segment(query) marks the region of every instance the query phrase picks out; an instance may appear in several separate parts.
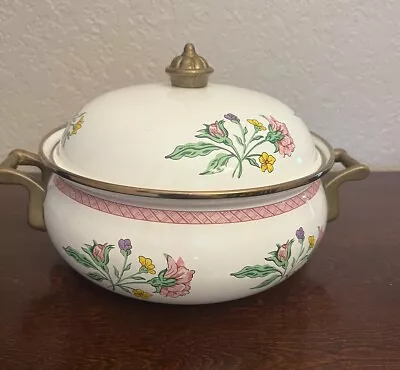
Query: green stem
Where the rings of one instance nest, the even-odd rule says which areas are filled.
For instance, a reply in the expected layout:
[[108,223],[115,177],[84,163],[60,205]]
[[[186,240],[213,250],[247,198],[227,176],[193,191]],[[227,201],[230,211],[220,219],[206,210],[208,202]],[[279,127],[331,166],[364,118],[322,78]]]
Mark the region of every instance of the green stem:
[[288,271],[288,264],[284,269],[284,271],[282,275],[282,277],[285,277]]
[[96,263],[95,262],[92,264],[93,268],[94,268],[105,278],[107,279],[109,276],[107,277],[106,273],[98,267]]
[[125,255],[123,267],[121,271],[120,275],[116,283],[114,284],[117,285],[118,285],[119,281],[120,282],[125,271],[125,270],[128,256],[125,252]]
[[247,152],[244,157],[244,158],[248,156],[256,147],[268,141],[266,137],[264,140],[262,140],[256,144],[250,149]]
[[146,284],[149,282],[145,281],[136,281],[132,282],[128,282],[122,283],[122,282],[115,286],[118,286],[132,289],[133,288],[129,285],[127,284]]
[[115,285],[111,277],[109,272],[106,272],[107,275],[111,283],[112,290],[115,290]]
[[250,145],[253,140],[253,139],[258,131],[254,130],[254,131],[249,141],[245,146],[243,156],[243,160],[246,156],[245,155],[248,145]]
[[237,153],[238,154],[234,147],[231,148],[233,148],[235,152],[233,152],[227,148],[219,146],[214,144],[214,146],[220,149],[227,151],[234,156],[238,156],[234,153]]
[[300,252],[298,258],[299,259],[301,259],[302,255],[304,251],[304,240],[299,243],[301,243],[301,247]]
[[298,262],[302,262],[307,256],[307,252],[308,248],[304,247],[304,241],[303,239],[301,251],[300,253]]
[[238,121],[239,126],[241,131],[243,142],[243,153],[241,159],[242,160],[243,160],[245,152],[247,147],[245,135],[244,128],[240,121]]
[[214,144],[217,148],[227,151],[233,156],[237,158],[238,162],[238,164],[234,171],[232,175],[232,177],[234,177],[237,170],[239,167],[239,173],[238,177],[240,178],[242,173],[242,160],[237,150],[234,146],[231,146],[232,150],[233,148],[233,153],[232,151],[228,149]]
[[107,278],[107,277],[103,271],[99,269],[95,259],[94,258],[91,254],[88,254],[93,263],[92,264],[93,268],[95,268],[98,272],[102,274],[103,277]]
[[234,177],[237,170],[239,169],[238,178],[240,178],[242,174],[242,167],[243,169],[242,163],[242,159],[238,151],[235,146],[231,146],[232,150],[233,148],[234,153],[228,150],[229,152],[237,158],[238,162],[238,164],[235,169],[232,175],[232,177]]
[[[307,251],[309,249],[305,248],[304,251],[303,250],[301,254],[303,254],[303,252],[306,252],[302,257],[300,254],[299,258],[298,264],[299,263],[300,263],[304,261],[308,256]],[[301,259],[300,257],[301,256]]]
[[136,276],[140,274],[141,274],[141,272],[137,272],[137,273],[130,275],[118,281],[118,283],[122,282],[128,279]]

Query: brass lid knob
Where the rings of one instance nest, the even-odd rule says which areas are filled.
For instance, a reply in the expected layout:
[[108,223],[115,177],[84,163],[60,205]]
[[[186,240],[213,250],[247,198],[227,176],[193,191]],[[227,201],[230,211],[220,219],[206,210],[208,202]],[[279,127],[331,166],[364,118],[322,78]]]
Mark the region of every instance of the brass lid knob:
[[183,53],[173,59],[171,63],[165,70],[170,76],[172,86],[187,88],[201,88],[207,86],[209,76],[214,70],[207,62],[205,59],[197,54],[193,44],[190,43],[185,45]]

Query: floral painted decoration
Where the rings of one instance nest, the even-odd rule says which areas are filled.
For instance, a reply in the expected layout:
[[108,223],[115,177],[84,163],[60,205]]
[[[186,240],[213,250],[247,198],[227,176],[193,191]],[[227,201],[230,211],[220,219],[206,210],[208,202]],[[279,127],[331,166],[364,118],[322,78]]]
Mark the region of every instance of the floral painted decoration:
[[150,299],[155,293],[165,297],[176,298],[189,294],[191,289],[191,284],[195,271],[187,269],[181,256],[175,261],[170,255],[165,254],[167,266],[157,274],[156,267],[153,263],[152,259],[141,255],[137,257],[136,269],[132,262],[127,263],[132,253],[132,244],[130,239],[120,239],[118,242],[119,251],[124,259],[122,269],[118,269],[114,266],[110,267],[110,254],[116,247],[107,243],[101,244],[95,241],[91,244],[85,244],[80,251],[69,246],[63,248],[68,256],[72,257],[79,264],[88,269],[86,276],[91,279],[97,282],[109,282],[108,288],[114,290],[119,289],[136,297],[142,299]]
[[63,133],[61,141],[62,141],[62,146],[64,146],[66,142],[71,136],[76,135],[83,125],[86,112],[84,112],[75,116],[68,124]]
[[[264,259],[268,262],[267,264],[246,266],[239,271],[231,274],[231,276],[238,278],[266,278],[261,283],[251,289],[266,288],[272,286],[289,277],[303,265],[305,264],[309,257],[313,248],[319,243],[323,235],[324,230],[320,227],[318,227],[318,236],[317,241],[314,235],[309,235],[307,239],[308,245],[305,243],[306,239],[303,227],[300,227],[295,233],[295,238],[291,238],[287,240],[282,244],[276,244],[276,250],[269,253],[269,256]],[[299,251],[296,256],[293,255],[292,250],[293,245],[296,241],[300,246]]]
[[[242,176],[244,162],[259,169],[264,173],[270,173],[274,171],[274,166],[276,159],[273,154],[278,153],[284,158],[291,155],[295,149],[295,144],[291,136],[285,123],[279,121],[272,116],[268,116],[260,115],[268,122],[268,126],[256,119],[247,119],[247,124],[244,124],[237,116],[232,113],[224,114],[224,119],[218,120],[211,124],[204,124],[205,128],[201,129],[195,137],[205,140],[177,146],[174,151],[165,157],[166,159],[179,160],[185,157],[190,158],[201,156],[206,156],[213,152],[217,152],[215,156],[209,163],[207,167],[200,175],[210,175],[222,172],[226,169],[228,164],[232,159],[236,160],[236,166],[231,176],[239,178]],[[273,145],[272,151],[266,150],[261,152],[255,152],[255,149],[268,142]],[[248,124],[252,129],[252,133],[249,132]],[[229,128],[228,130],[227,121],[229,122]],[[236,130],[236,134],[232,133]]]

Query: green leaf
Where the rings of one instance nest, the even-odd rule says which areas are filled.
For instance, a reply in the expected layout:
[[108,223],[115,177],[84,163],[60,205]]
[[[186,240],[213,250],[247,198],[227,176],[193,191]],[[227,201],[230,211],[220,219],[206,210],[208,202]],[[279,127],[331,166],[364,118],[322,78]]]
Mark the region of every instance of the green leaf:
[[165,275],[167,271],[167,269],[163,269],[158,275],[158,277],[156,277],[146,282],[156,288],[159,287],[170,287],[175,285],[176,283],[176,279],[174,278],[165,278]]
[[233,156],[232,154],[223,153],[219,153],[210,161],[205,171],[199,174],[202,175],[206,175],[215,174],[223,171],[226,167],[229,161]]
[[237,278],[246,278],[244,277],[255,278],[264,277],[270,275],[271,273],[275,273],[278,271],[274,266],[264,265],[255,265],[253,266],[247,266],[245,267],[241,270],[235,273],[231,273],[231,276],[233,276]]
[[244,136],[247,136],[245,135],[249,132],[248,131],[247,127],[244,127]]
[[131,270],[130,269],[132,264],[130,263],[127,265],[126,266],[124,270],[125,271]]
[[222,143],[228,146],[232,147],[233,143],[231,139],[229,137],[229,133],[227,129],[225,128],[224,124],[225,120],[224,122],[223,120],[218,122],[219,127],[223,133],[222,137],[218,135],[216,136],[211,135],[210,132],[209,125],[205,124],[205,129],[198,130],[199,134],[195,135],[196,138],[205,138],[213,141],[217,143]]
[[92,279],[96,281],[98,281],[109,280],[104,277],[104,276],[97,272],[91,272],[86,275],[87,276]]
[[73,258],[74,258],[75,261],[84,266],[90,268],[95,268],[94,265],[90,259],[83,254],[79,252],[73,248],[69,246],[67,247],[63,247],[63,248],[67,254],[68,255]]
[[[209,132],[208,128],[200,130],[199,129],[199,134],[195,135],[196,138],[205,138],[213,141],[217,143],[224,143],[226,137],[222,136],[212,136]],[[205,126],[208,127],[208,125]]]
[[156,277],[148,281],[146,282],[154,287],[154,288],[161,287],[162,285],[161,279],[158,277]]
[[84,247],[80,248],[88,255],[89,255],[89,256],[94,258],[92,252],[92,250],[88,247],[89,248]]
[[143,277],[139,276],[132,276],[134,277],[130,277],[130,279],[137,280],[147,280]]
[[237,135],[234,135],[234,136],[239,144],[242,146],[244,146],[243,140]]
[[286,267],[287,265],[287,260],[280,260],[275,256],[271,257],[265,258],[266,261],[271,262],[272,262],[279,267]]
[[258,163],[255,159],[250,157],[247,157],[245,158],[250,164],[251,165],[258,168],[260,167]]
[[158,278],[162,280],[163,278],[164,280],[164,277],[167,271],[167,268],[166,268],[162,270],[161,270],[158,275]]
[[278,250],[269,252],[268,254],[274,256],[272,257],[277,257],[277,253],[280,247],[280,246],[278,243],[277,246]]
[[89,251],[92,251],[94,247],[94,245],[90,245],[85,243],[84,245],[86,246]]
[[279,274],[272,274],[264,281],[258,285],[250,289],[257,289],[269,286],[273,283],[278,279],[280,279],[281,275]]
[[260,135],[256,135],[252,140],[252,141],[256,141],[264,138],[264,136]]
[[130,276],[128,276],[122,279],[124,281],[129,280],[127,279],[136,280],[142,280],[140,281],[147,280],[144,277],[132,275]]
[[205,156],[213,151],[221,149],[220,148],[211,143],[203,142],[199,142],[197,143],[190,143],[183,145],[177,146],[173,152],[164,157],[168,159],[178,160],[184,157],[193,158],[199,156]]
[[130,294],[131,292],[132,291],[127,288],[123,286],[119,285],[117,285],[119,288],[126,292]]
[[289,261],[291,257],[291,248],[294,242],[294,238],[293,238],[287,243],[289,243],[288,248],[288,254],[287,261]]
[[219,120],[221,121],[218,121],[219,126],[222,130],[224,132],[225,136],[228,136],[229,134],[228,130],[226,129],[224,123],[225,125],[225,121],[223,120]]
[[176,279],[172,278],[169,278],[165,279],[161,281],[162,287],[170,287],[176,285]]
[[115,247],[112,245],[107,245],[104,251],[104,262],[102,262],[103,265],[107,265],[109,262],[109,255],[110,251]]
[[115,266],[113,266],[114,270],[114,275],[119,279],[120,276],[118,271]]
[[268,141],[269,141],[274,144],[283,140],[285,136],[283,135],[281,131],[272,131],[274,132],[269,132],[267,135]]
[[268,126],[268,130],[271,132],[274,132],[272,124],[269,124]]

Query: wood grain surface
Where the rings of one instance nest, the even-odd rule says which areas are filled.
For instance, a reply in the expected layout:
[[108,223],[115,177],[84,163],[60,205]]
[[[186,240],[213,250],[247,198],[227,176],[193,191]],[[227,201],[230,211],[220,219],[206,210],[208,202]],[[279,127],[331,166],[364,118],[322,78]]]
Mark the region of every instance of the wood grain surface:
[[222,304],[199,306],[166,306],[131,300],[103,290],[74,272],[62,259],[53,247],[46,233],[30,229],[26,222],[27,194],[23,188],[16,186],[0,186],[0,369],[54,370],[59,369],[221,369],[225,370],[260,369],[400,369],[400,173],[373,173],[367,180],[345,184],[341,189],[341,216],[328,226],[323,242],[305,267],[285,282],[265,292],[249,298]]

